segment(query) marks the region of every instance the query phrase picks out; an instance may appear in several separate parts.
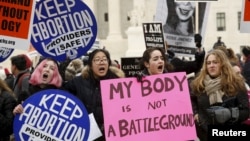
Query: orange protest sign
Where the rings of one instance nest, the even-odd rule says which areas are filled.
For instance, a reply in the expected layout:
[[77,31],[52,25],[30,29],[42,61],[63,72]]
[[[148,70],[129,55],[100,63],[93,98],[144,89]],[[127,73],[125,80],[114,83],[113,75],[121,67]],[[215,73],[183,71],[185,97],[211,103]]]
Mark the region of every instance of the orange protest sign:
[[14,37],[26,39],[28,37],[29,33],[29,29],[32,12],[33,1],[34,2],[36,1],[30,0],[24,0],[26,1],[18,2],[14,2],[0,1],[1,8],[0,11],[0,31],[1,35],[9,36]]
[[244,17],[244,21],[250,21],[250,0],[245,0],[245,4]]

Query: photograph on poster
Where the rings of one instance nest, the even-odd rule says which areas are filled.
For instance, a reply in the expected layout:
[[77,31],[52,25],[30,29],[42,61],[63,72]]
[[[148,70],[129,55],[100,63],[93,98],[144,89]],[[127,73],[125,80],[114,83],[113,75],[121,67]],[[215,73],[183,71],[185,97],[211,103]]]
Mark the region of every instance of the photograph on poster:
[[167,43],[168,47],[168,50],[174,52],[176,56],[187,57],[194,57],[196,50],[195,46],[194,35],[198,33],[202,36],[204,36],[206,24],[207,14],[209,7],[207,3],[200,3],[188,1],[178,2],[174,0],[158,0],[157,8],[154,20],[162,22],[163,25],[164,39]]
[[168,16],[165,24],[164,25],[164,31],[171,34],[182,35],[186,36],[190,36],[194,35],[195,25],[194,27],[195,15],[195,10],[196,6],[195,3],[189,2],[176,2],[173,0],[166,0],[166,2],[168,9]]

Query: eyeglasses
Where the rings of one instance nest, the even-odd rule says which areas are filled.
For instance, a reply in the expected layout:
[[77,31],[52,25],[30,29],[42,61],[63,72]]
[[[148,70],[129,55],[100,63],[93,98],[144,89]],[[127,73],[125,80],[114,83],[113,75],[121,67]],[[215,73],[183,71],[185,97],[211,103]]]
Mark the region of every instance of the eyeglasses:
[[106,64],[108,60],[106,59],[108,58],[99,59],[101,58],[97,58],[93,60],[95,64],[98,64],[96,65],[101,64],[102,61],[105,65]]

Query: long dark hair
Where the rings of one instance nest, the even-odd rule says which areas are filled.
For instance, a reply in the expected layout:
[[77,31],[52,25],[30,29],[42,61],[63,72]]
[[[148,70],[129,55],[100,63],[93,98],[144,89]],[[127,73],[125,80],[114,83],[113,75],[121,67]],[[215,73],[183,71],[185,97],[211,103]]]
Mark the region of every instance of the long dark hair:
[[139,63],[141,69],[143,70],[147,68],[145,67],[144,62],[150,63],[149,62],[149,61],[151,57],[151,53],[156,50],[159,50],[161,53],[165,63],[165,68],[167,69],[163,72],[169,72],[173,71],[173,67],[169,62],[168,64],[167,58],[165,54],[165,50],[163,48],[159,47],[149,47],[151,48],[147,48],[143,53],[143,55],[140,61],[140,65]]
[[103,52],[107,58],[108,60],[108,65],[110,66],[111,65],[111,61],[110,54],[107,50],[103,49],[96,49],[90,53],[89,56],[87,64],[88,65],[90,66],[88,67],[92,67],[92,62],[94,58],[95,54],[97,54],[99,52]]

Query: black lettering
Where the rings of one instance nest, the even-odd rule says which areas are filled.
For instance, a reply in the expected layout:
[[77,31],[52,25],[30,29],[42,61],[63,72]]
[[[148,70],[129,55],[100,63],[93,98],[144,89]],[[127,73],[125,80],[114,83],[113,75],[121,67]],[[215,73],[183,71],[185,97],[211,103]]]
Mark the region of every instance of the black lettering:
[[[159,93],[163,91],[164,85],[164,84],[161,78],[157,78],[154,82],[154,83],[153,87],[155,91]],[[157,85],[158,83],[160,87],[158,88],[157,89]]]
[[[122,100],[125,96],[122,83],[121,82],[117,84],[117,87],[115,87],[112,83],[110,86],[110,99],[114,99],[114,92],[116,93],[120,93],[120,97]],[[125,82],[123,82],[124,85],[126,89],[128,99],[129,98],[131,97],[130,87],[131,89],[132,82],[131,80],[128,84]]]
[[116,133],[112,125],[109,125],[108,136],[109,138],[111,135],[112,133],[114,137],[115,135],[116,137]]
[[91,33],[90,29],[87,29],[86,32],[87,35],[90,35]]
[[127,125],[128,127],[128,122],[125,120],[119,120],[119,129],[120,137],[123,137],[127,135],[129,131],[128,132]]
[[[170,129],[174,130],[179,127],[186,126],[190,126],[188,127],[194,126],[193,118],[193,114],[191,113],[185,113],[183,114],[179,114],[175,115],[169,114],[171,115],[165,115],[153,117],[146,118],[140,119],[128,120],[122,119],[118,121],[118,127],[120,135],[120,137],[129,136],[135,134],[150,132],[155,132],[161,130],[165,130]],[[110,135],[114,129],[112,128],[110,129],[109,130],[109,137]]]
[[58,47],[60,47],[60,50],[65,50],[65,46],[62,44]]
[[180,91],[183,91],[183,83],[186,78],[186,76],[183,76],[182,80],[180,82],[179,80],[175,75],[174,77],[175,79],[179,85]]
[[85,31],[80,31],[81,36],[85,36]]
[[150,87],[151,83],[149,80],[142,80],[141,85],[142,96],[145,97],[143,96],[147,96],[152,92],[152,88]]
[[[154,127],[151,126],[155,123],[152,123],[152,118],[149,118],[148,121],[148,132],[150,132],[154,131]],[[154,117],[155,120],[157,117]]]
[[30,128],[28,127],[24,130],[26,131],[30,131]]
[[134,122],[132,121],[130,126],[130,130],[129,135],[131,135],[133,133],[137,134],[137,132],[136,127]]
[[160,128],[164,129],[168,129],[168,124],[165,124],[165,122],[162,122],[166,119],[166,115],[162,115],[164,116],[161,116],[159,121],[160,125],[159,123]]
[[[168,129],[175,129],[174,120],[175,119],[174,115],[169,115],[168,118],[168,122],[169,128]],[[173,128],[171,128],[171,127],[172,127]]]
[[124,97],[124,93],[122,88],[122,84],[120,81],[120,84],[119,82],[115,88],[114,84],[110,84],[110,100],[114,99],[114,95],[115,93],[119,93],[120,94],[120,98],[123,99]]
[[172,79],[165,77],[165,92],[172,90],[174,87],[174,81],[173,83]]

